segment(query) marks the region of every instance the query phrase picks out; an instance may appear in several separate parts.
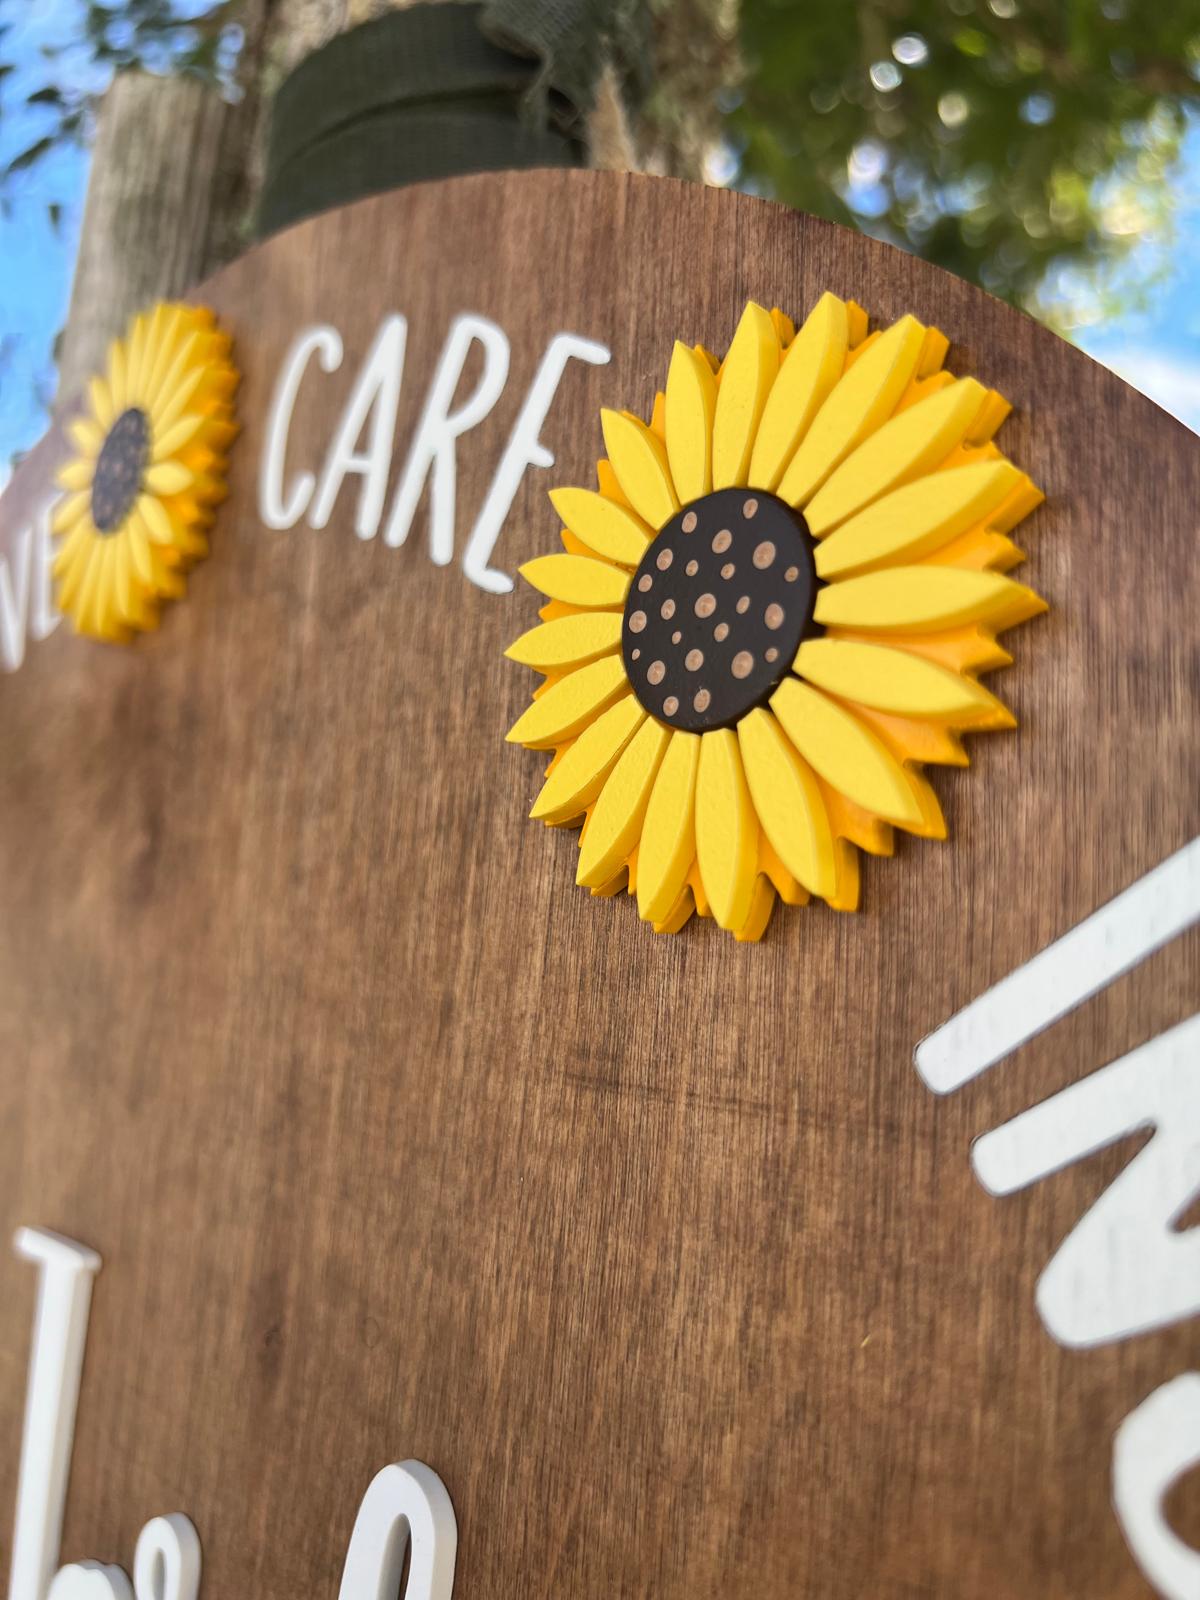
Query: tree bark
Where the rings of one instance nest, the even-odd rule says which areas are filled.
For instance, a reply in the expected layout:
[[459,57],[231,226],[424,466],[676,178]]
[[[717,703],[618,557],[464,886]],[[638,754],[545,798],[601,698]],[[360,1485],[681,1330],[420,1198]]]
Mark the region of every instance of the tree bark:
[[[124,331],[132,315],[154,300],[178,295],[247,246],[262,184],[271,102],[280,83],[305,57],[338,34],[388,10],[407,8],[417,0],[242,0],[236,15],[245,33],[238,74],[240,97],[234,104],[194,80],[121,72],[101,101],[68,319],[60,342],[58,410],[70,405],[85,380],[103,365],[110,340]],[[650,116],[640,125],[631,123],[612,63],[597,60],[595,93],[586,128],[590,165],[611,169],[668,171],[700,178],[704,152],[714,136],[716,92],[735,75],[736,0],[655,0],[659,87]]]
[[99,105],[95,142],[67,322],[60,344],[58,407],[69,405],[89,376],[103,366],[109,341],[123,331],[132,315],[155,299],[180,295],[212,268],[217,241],[229,230],[230,193],[216,178],[227,150],[224,134],[236,111],[215,92],[191,79],[154,77],[138,72],[119,73]]

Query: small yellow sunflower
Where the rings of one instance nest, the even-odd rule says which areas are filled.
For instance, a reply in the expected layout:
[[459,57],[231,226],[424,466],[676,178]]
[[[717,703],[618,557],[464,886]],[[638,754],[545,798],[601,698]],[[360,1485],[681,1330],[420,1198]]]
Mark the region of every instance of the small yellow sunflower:
[[553,826],[583,823],[576,882],[603,896],[627,886],[656,932],[678,931],[695,909],[745,941],[763,935],[776,895],[793,905],[817,895],[839,911],[858,906],[857,849],[890,855],[894,828],[943,839],[946,825],[922,763],[968,764],[958,733],[1015,726],[1015,719],[976,677],[1011,660],[994,636],[1046,608],[1037,594],[1002,575],[1024,557],[1005,535],[1043,496],[990,441],[1010,406],[974,379],[942,371],[948,340],[910,315],[870,335],[863,309],[826,292],[797,333],[783,313],[748,304],[724,361],[677,342],[649,427],[628,412],[601,412],[607,458],[598,465],[598,491],[563,487],[549,496],[563,523],[563,552],[529,561],[521,573],[549,602],[507,656],[546,675],[507,739],[554,755],[531,815]]
[[184,594],[186,567],[207,553],[206,531],[224,494],[227,449],[236,433],[232,402],[238,376],[229,359],[230,339],[217,330],[212,312],[190,305],[162,303],[133,321],[128,336],[111,344],[106,375],[91,379],[86,415],[68,426],[77,453],[58,475],[66,495],[55,513],[54,530],[64,538],[54,563],[60,609],[71,618],[77,632],[112,641],[126,642],[134,631],[156,627],[159,601]]

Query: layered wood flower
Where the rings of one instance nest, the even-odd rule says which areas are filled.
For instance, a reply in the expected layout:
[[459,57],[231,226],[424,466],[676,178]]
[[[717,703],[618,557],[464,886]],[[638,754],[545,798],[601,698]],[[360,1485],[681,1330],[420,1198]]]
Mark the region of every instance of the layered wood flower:
[[159,602],[184,594],[186,568],[208,552],[206,531],[224,494],[227,449],[236,432],[232,402],[238,376],[230,361],[230,339],[217,329],[211,311],[188,305],[162,303],[133,321],[128,336],[111,344],[106,374],[90,381],[85,415],[68,426],[76,453],[58,476],[65,495],[56,512],[53,527],[64,538],[55,560],[59,605],[79,632],[120,643],[157,623]]
[[761,937],[777,896],[794,905],[815,896],[844,911],[859,904],[858,849],[889,855],[895,827],[926,838],[945,837],[943,816],[923,763],[967,764],[959,733],[1013,727],[1014,718],[977,676],[1010,661],[995,635],[1046,608],[1040,597],[1003,574],[1024,558],[1006,534],[1042,495],[990,440],[1010,406],[982,383],[941,370],[948,340],[910,315],[869,335],[865,312],[827,292],[797,333],[784,315],[749,303],[721,365],[702,348],[677,344],[649,426],[627,412],[601,412],[607,458],[598,467],[598,487],[553,490],[565,551],[528,562],[521,573],[547,600],[540,623],[506,652],[546,676],[508,740],[555,753],[531,815],[553,826],[583,823],[576,881],[601,895],[627,886],[655,931],[677,931],[696,909],[742,940]]

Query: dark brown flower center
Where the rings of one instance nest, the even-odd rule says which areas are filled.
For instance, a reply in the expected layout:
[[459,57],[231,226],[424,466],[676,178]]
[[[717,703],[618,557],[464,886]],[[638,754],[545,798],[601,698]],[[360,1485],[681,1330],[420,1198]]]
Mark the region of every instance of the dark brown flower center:
[[103,443],[96,463],[91,492],[92,521],[98,533],[105,535],[115,533],[124,522],[140,493],[149,450],[150,434],[148,419],[142,410],[130,407],[115,420]]
[[653,716],[675,728],[698,732],[733,725],[750,710],[765,701],[788,671],[803,638],[811,626],[817,586],[810,535],[802,515],[767,491],[735,488],[716,491],[684,507],[651,542],[634,577],[625,608],[621,642],[625,667],[639,701]]

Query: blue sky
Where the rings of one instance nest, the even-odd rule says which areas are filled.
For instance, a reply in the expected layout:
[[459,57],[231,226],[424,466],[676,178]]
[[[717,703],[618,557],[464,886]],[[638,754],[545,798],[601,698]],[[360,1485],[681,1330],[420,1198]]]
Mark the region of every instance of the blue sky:
[[[87,173],[87,154],[76,147],[55,149],[30,171],[15,174],[4,183],[11,211],[0,217],[0,471],[15,452],[29,448],[41,435],[56,381],[52,342],[65,317]],[[51,83],[66,80],[83,91],[101,86],[85,59],[48,61],[41,50],[70,38],[75,9],[72,0],[0,0],[0,19],[16,25],[5,41],[5,58],[17,67],[0,85],[0,168],[55,124],[51,110],[23,104],[31,93]],[[62,208],[56,222],[51,219],[50,206]]]
[[[43,431],[55,380],[53,343],[66,314],[71,270],[81,221],[87,170],[85,151],[61,147],[29,171],[13,175],[6,184],[11,214],[0,217],[0,482],[11,456],[32,446]],[[1176,236],[1165,274],[1149,277],[1161,263],[1161,251],[1152,245],[1136,250],[1122,270],[1129,286],[1142,289],[1142,301],[1115,320],[1082,331],[1078,343],[1200,432],[1200,297],[1194,263],[1200,252],[1200,121],[1185,140],[1182,160],[1173,180],[1177,195]],[[83,90],[98,89],[96,71],[81,50],[71,50],[50,62],[42,48],[78,39],[78,0],[0,0],[0,17],[16,26],[6,41],[5,57],[18,65],[0,87],[0,168],[41,134],[54,121],[47,109],[23,105],[30,93],[52,81]]]

